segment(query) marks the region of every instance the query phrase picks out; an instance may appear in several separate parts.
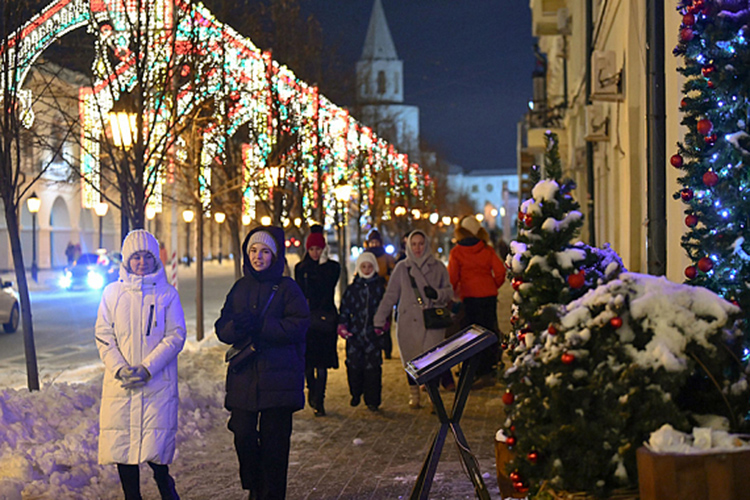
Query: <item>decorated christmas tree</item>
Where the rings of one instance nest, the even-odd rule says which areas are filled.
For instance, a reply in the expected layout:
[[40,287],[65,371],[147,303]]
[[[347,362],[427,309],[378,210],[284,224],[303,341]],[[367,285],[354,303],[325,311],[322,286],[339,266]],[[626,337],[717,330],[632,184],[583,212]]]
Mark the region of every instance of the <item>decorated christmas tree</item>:
[[683,171],[679,181],[684,187],[674,196],[685,203],[685,223],[688,229],[681,242],[693,263],[684,270],[688,283],[708,288],[746,311],[750,310],[750,288],[747,283],[750,272],[750,170],[745,163],[750,161],[750,32],[750,6],[748,0],[682,0],[677,7],[683,15],[675,54],[683,58],[684,66],[679,70],[686,78],[680,108],[684,115],[682,122],[687,128],[684,141],[678,144],[678,151],[670,159],[671,165]]
[[[608,247],[597,249],[576,241],[583,223],[583,217],[572,194],[575,184],[569,180],[563,181],[556,134],[548,133],[546,137],[547,150],[545,155],[544,180],[538,168],[533,170],[533,181],[532,197],[521,204],[519,215],[518,239],[511,243],[511,251],[507,260],[512,278],[511,283],[514,289],[512,322],[513,333],[508,341],[509,353],[514,365],[506,372],[507,390],[503,397],[508,409],[508,418],[505,430],[509,447],[513,448],[517,446],[531,454],[529,460],[535,460],[530,438],[538,432],[537,420],[525,410],[545,403],[536,397],[536,384],[544,385],[544,378],[532,381],[518,366],[549,337],[557,334],[562,306],[582,296],[585,292],[618,276],[624,269],[619,256]],[[519,475],[519,468],[512,462],[509,467],[515,478],[514,484],[521,493],[529,487],[528,475]],[[572,353],[561,353],[561,362],[568,363],[575,359]],[[524,411],[522,424],[517,417],[520,410]],[[513,404],[514,401],[523,401],[529,404]]]

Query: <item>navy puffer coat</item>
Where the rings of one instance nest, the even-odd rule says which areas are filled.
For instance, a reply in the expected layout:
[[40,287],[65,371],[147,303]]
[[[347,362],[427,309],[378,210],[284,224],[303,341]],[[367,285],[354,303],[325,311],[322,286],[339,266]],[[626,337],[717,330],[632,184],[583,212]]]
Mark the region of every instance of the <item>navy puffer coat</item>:
[[[259,315],[269,301],[274,285],[278,285],[278,289],[271,301],[254,338],[254,343],[258,351],[251,362],[239,373],[228,371],[226,381],[226,393],[225,405],[228,410],[241,409],[249,411],[260,411],[271,408],[290,408],[296,411],[304,407],[305,336],[309,322],[309,310],[303,293],[294,280],[282,276],[285,262],[283,229],[274,227],[255,228],[248,234],[242,246],[244,261],[244,276],[235,283],[227,296],[219,318],[214,327],[219,340],[228,344],[241,344],[250,333],[234,327],[233,319],[236,313],[249,310]],[[252,234],[260,229],[269,232],[276,241],[278,253],[274,261],[268,269],[258,272],[253,269],[247,255],[247,244]]]

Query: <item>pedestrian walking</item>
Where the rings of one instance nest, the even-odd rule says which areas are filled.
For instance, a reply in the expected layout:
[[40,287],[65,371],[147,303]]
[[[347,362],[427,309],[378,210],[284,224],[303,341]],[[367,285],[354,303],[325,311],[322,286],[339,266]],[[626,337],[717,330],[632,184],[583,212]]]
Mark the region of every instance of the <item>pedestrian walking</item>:
[[[394,306],[398,305],[397,338],[403,366],[409,361],[441,342],[444,338],[445,326],[439,327],[425,323],[425,310],[446,306],[453,300],[453,292],[446,267],[429,250],[429,241],[424,231],[416,230],[411,232],[407,240],[407,258],[396,265],[374,319],[375,328],[383,331],[391,315]],[[419,387],[413,379],[407,375],[410,391],[409,406],[414,409],[421,408]]]
[[[389,280],[396,263],[394,257],[387,253],[384,248],[381,234],[377,229],[373,228],[368,233],[366,240],[366,251],[373,254],[376,258],[378,263],[377,270],[378,274],[385,280],[386,286]],[[392,354],[393,343],[390,331],[385,331],[383,337],[383,352],[386,359],[392,359]]]
[[382,381],[382,339],[385,331],[389,331],[390,325],[386,324],[383,329],[376,331],[373,324],[374,317],[385,291],[385,281],[377,272],[377,261],[374,255],[364,251],[358,258],[356,264],[356,273],[353,281],[347,288],[342,298],[338,329],[338,334],[346,340],[346,362],[348,383],[351,396],[350,406],[358,406],[363,395],[367,408],[372,411],[377,411],[381,403]]
[[70,241],[66,247],[65,252],[68,266],[70,266],[74,263],[75,259],[75,255],[76,249],[75,245],[71,242]]
[[[505,280],[506,270],[503,263],[489,244],[489,234],[474,216],[467,216],[462,218],[455,230],[455,238],[458,244],[450,251],[448,269],[452,286],[456,295],[462,300],[464,307],[463,327],[477,323],[498,335],[497,307],[498,290]],[[481,352],[476,377],[484,377],[483,383],[494,383],[494,373],[499,357],[498,347],[491,347]]]
[[139,464],[149,463],[162,500],[179,500],[174,481],[169,474],[168,466],[174,458],[178,407],[177,356],[182,349],[186,338],[184,314],[177,291],[168,282],[159,258],[159,245],[155,237],[144,230],[134,230],[127,235],[122,248],[123,259],[120,268],[120,280],[105,287],[99,307],[95,329],[96,344],[105,368],[102,393],[98,458],[100,464],[116,464],[126,500],[140,500]]
[[228,294],[215,328],[218,339],[233,346],[227,353],[229,360],[227,372],[225,406],[231,413],[228,429],[234,433],[234,443],[239,462],[239,473],[243,489],[248,490],[250,500],[278,500],[285,499],[293,413],[304,407],[304,370],[305,336],[309,322],[309,310],[303,293],[295,281],[283,276],[285,261],[284,232],[279,227],[260,227],[250,231],[243,244],[243,277],[236,282]]
[[308,392],[308,403],[313,410],[316,417],[325,416],[324,400],[327,382],[327,370],[331,368],[335,369],[339,367],[337,348],[337,335],[338,315],[334,300],[334,295],[340,274],[340,263],[328,259],[328,249],[321,225],[313,225],[305,244],[306,250],[304,258],[294,267],[295,279],[305,295],[310,311],[310,326],[307,332],[305,360],[305,374]]

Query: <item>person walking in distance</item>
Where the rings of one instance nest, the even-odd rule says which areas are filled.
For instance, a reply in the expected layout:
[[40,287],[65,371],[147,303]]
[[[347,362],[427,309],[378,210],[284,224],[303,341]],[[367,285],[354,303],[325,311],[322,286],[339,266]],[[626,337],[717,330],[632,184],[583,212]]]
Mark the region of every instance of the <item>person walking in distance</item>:
[[305,371],[308,393],[308,403],[314,411],[315,416],[325,416],[324,400],[327,381],[327,369],[339,367],[336,332],[338,321],[338,316],[334,300],[334,295],[340,274],[340,263],[328,259],[328,251],[322,225],[313,225],[305,244],[306,249],[305,258],[295,266],[294,275],[308,302],[311,318],[306,340]]
[[[429,240],[423,231],[415,230],[408,236],[406,249],[407,258],[399,262],[394,270],[374,319],[375,331],[385,329],[394,307],[398,305],[397,339],[403,365],[412,359],[441,342],[444,338],[445,328],[429,328],[425,325],[423,309],[446,306],[453,298],[453,291],[445,265],[437,259],[429,250]],[[407,375],[410,391],[409,406],[414,409],[421,408],[419,387],[413,379]]]
[[304,368],[305,336],[309,322],[309,310],[303,293],[293,279],[283,276],[285,261],[284,232],[279,227],[260,227],[252,230],[243,243],[243,276],[233,286],[227,296],[215,329],[219,341],[232,345],[228,353],[225,406],[231,413],[227,428],[234,433],[234,443],[239,462],[239,472],[242,488],[249,491],[249,500],[281,500],[285,499],[293,413],[304,407]]
[[376,331],[373,325],[373,318],[385,291],[385,281],[377,273],[377,261],[372,253],[364,252],[357,258],[355,278],[347,288],[342,299],[338,330],[339,335],[346,340],[346,361],[348,382],[351,396],[350,406],[358,406],[363,395],[367,408],[372,411],[377,411],[381,403],[382,381],[382,358],[381,354],[383,330],[388,330],[389,324],[382,330]]
[[[497,296],[499,287],[504,283],[506,272],[505,266],[489,243],[489,235],[476,218],[472,216],[465,216],[455,230],[456,245],[450,252],[448,269],[452,286],[456,295],[464,302],[464,315],[462,327],[477,323],[498,335],[497,308]],[[484,378],[482,383],[493,384],[495,366],[498,361],[498,347],[490,347],[481,353],[476,376]]]
[[162,500],[179,500],[174,481],[167,468],[174,458],[178,407],[177,357],[184,345],[186,334],[184,316],[178,293],[168,282],[159,258],[159,245],[155,237],[143,230],[135,230],[128,234],[123,244],[120,280],[105,287],[99,307],[95,329],[96,345],[105,367],[100,415],[99,464],[116,463],[126,500],[140,500],[139,464],[146,462],[152,470]]
[[[366,251],[373,254],[376,258],[378,265],[376,269],[378,273],[385,281],[386,286],[390,278],[396,263],[394,257],[387,253],[383,245],[383,240],[380,232],[375,227],[368,232],[366,240]],[[391,359],[392,355],[393,341],[392,343],[391,331],[386,331],[383,336],[383,351],[386,359]]]

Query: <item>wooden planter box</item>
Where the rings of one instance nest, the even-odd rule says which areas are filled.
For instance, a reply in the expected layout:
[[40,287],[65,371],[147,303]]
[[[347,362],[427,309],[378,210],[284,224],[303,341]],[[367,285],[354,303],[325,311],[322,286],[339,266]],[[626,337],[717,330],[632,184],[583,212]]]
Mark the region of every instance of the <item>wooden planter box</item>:
[[732,452],[712,453],[689,455],[661,454],[652,452],[644,447],[637,449],[637,462],[639,478],[640,500],[744,500],[750,498],[750,450]]

